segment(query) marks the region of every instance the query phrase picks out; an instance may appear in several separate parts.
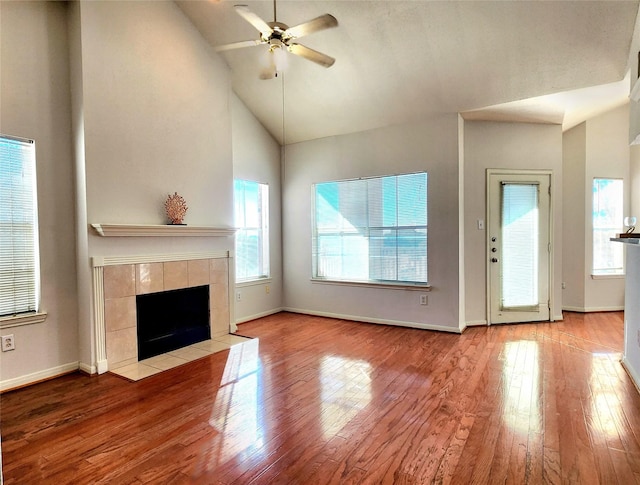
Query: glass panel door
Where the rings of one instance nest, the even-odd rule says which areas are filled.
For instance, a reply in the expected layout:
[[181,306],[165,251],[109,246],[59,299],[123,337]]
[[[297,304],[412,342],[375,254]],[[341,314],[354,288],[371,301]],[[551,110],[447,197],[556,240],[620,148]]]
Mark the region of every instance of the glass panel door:
[[487,216],[487,294],[489,323],[509,323],[539,321],[548,321],[550,317],[550,276],[551,272],[550,235],[550,174],[530,171],[511,171],[489,170],[487,177],[488,208]]

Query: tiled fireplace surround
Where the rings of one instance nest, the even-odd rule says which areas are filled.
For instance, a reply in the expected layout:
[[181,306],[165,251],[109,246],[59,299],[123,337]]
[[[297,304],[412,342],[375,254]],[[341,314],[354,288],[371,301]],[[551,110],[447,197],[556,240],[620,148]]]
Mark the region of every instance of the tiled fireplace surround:
[[217,253],[132,257],[93,258],[94,313],[96,342],[97,372],[101,373],[138,362],[137,343],[136,295],[207,285],[210,287],[210,324],[212,337],[224,335],[230,332],[230,310],[231,306],[229,272],[230,259],[227,251]]

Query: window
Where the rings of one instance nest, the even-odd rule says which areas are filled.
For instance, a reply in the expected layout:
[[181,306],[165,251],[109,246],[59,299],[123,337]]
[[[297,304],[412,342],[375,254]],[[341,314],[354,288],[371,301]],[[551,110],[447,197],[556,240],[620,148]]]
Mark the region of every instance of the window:
[[34,141],[0,135],[0,211],[0,317],[13,316],[37,311],[39,302],[39,267],[36,201],[35,146]]
[[235,179],[234,184],[235,218],[236,231],[236,278],[238,282],[254,280],[269,277],[269,272],[268,193],[268,185],[255,182]]
[[313,267],[313,277],[318,279],[386,284],[427,285],[427,172],[409,174],[314,184]]
[[623,222],[623,180],[617,179],[594,178],[593,185],[593,266],[592,275],[610,275],[623,274],[623,245],[610,242],[610,238],[615,237],[621,231]]

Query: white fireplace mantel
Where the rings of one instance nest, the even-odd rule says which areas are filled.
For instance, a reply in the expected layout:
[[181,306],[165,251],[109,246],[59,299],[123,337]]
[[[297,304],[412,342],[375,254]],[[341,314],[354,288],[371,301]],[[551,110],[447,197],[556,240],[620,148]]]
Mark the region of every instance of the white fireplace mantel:
[[211,237],[218,236],[220,237],[233,236],[236,229],[230,228],[207,226],[170,225],[130,224],[113,224],[95,223],[90,225],[100,237],[144,237],[148,236],[161,237],[165,236],[176,237],[183,237],[202,236]]

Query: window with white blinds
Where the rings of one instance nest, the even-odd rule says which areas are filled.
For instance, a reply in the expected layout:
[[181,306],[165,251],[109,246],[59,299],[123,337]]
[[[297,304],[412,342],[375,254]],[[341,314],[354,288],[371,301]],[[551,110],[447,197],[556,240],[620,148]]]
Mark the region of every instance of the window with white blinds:
[[427,284],[427,183],[428,177],[426,172],[351,180],[318,183],[313,186],[314,205],[313,242],[313,275],[315,279],[389,284]]
[[36,311],[39,303],[38,244],[36,204],[35,145],[33,140],[19,139],[0,135],[0,211],[0,316],[11,316]]
[[268,220],[269,211],[268,200],[268,185],[251,181],[236,179],[234,183],[234,212],[236,231],[236,281],[240,282],[268,278],[270,274],[269,255],[269,241]]
[[623,222],[623,179],[593,178],[593,209],[592,213],[593,235],[593,260],[592,275],[620,275],[624,273],[624,262],[623,245],[611,242],[610,238],[616,237],[618,232],[622,232]]

